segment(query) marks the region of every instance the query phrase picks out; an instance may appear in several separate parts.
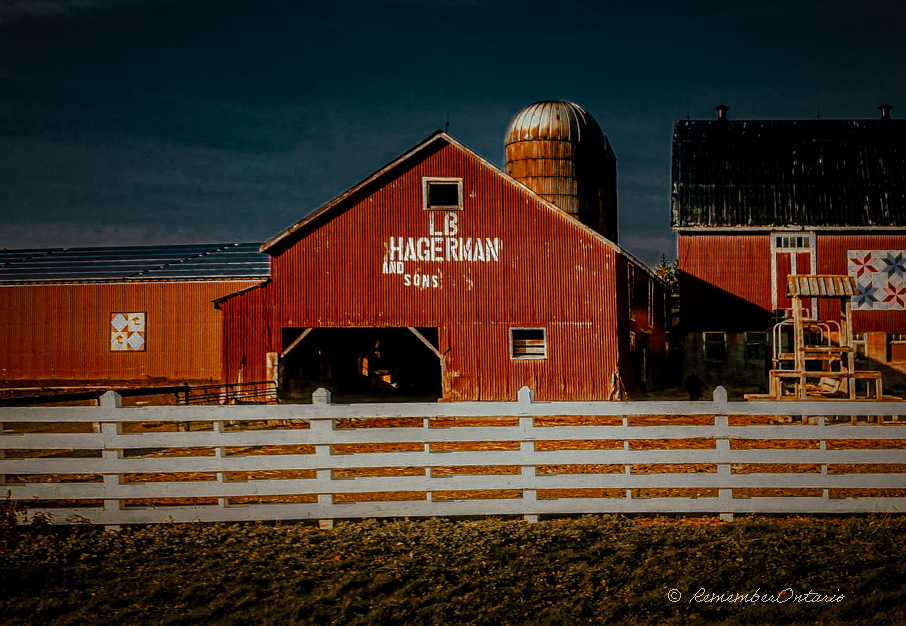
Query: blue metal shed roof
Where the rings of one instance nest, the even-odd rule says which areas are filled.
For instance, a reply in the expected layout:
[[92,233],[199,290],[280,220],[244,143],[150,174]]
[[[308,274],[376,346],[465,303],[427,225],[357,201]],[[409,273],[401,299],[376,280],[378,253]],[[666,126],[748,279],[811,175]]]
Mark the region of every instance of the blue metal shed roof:
[[0,249],[0,283],[27,283],[105,281],[206,280],[251,279],[263,279],[269,276],[269,255],[260,252],[259,243],[220,243],[222,244],[67,248],[15,249]]

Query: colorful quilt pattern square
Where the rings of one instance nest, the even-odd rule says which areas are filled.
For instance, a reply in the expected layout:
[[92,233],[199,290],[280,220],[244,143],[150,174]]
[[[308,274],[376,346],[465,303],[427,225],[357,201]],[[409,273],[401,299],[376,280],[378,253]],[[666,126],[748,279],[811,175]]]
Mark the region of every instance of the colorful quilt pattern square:
[[853,310],[904,310],[906,303],[906,250],[849,250],[848,255],[848,273],[855,278],[858,294],[852,298]]
[[111,313],[111,338],[110,351],[146,351],[146,314],[142,312],[132,312],[130,313]]

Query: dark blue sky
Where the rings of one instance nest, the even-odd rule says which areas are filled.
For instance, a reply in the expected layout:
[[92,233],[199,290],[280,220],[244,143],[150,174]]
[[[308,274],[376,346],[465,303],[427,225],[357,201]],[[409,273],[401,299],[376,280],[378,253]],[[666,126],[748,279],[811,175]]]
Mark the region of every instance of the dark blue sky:
[[523,106],[540,99],[563,98],[579,103],[599,121],[619,157],[621,245],[651,265],[664,253],[673,258],[676,246],[669,225],[670,138],[675,119],[712,119],[717,103],[730,105],[730,118],[876,118],[882,101],[894,105],[893,117],[906,116],[906,48],[901,42],[906,2],[751,2],[535,2],[392,0],[316,2],[245,0],[0,0],[0,247],[105,245],[264,240],[279,232],[450,121],[450,134],[495,164],[503,164],[503,135],[510,118]]

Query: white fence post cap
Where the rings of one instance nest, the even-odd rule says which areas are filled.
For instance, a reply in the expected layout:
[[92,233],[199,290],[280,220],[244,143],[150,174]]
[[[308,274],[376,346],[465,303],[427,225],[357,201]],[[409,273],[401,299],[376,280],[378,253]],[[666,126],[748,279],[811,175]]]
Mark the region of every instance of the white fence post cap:
[[105,408],[121,408],[122,404],[122,397],[115,391],[109,390],[100,397],[100,407]]
[[524,386],[518,391],[517,396],[518,402],[522,404],[531,404],[533,401],[533,392],[528,386]]
[[322,387],[315,390],[312,395],[313,400],[313,404],[331,404],[331,394],[329,390]]
[[713,393],[713,398],[714,402],[718,403],[723,404],[727,403],[727,393],[726,389],[722,386],[717,386]]

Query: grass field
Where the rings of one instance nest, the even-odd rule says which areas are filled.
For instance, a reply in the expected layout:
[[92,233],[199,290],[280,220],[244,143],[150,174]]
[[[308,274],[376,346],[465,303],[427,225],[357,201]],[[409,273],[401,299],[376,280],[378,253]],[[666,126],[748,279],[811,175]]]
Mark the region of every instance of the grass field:
[[[740,518],[729,524],[710,518],[675,519],[592,516],[534,523],[504,520],[458,521],[443,520],[350,522],[324,532],[307,525],[163,525],[106,532],[90,527],[3,527],[0,561],[0,620],[6,624],[191,624],[440,624],[749,623],[906,624],[906,519],[900,517],[802,518]],[[750,594],[747,601],[720,601],[705,594]],[[753,600],[755,591],[776,601]],[[778,593],[790,588],[799,598]]]

